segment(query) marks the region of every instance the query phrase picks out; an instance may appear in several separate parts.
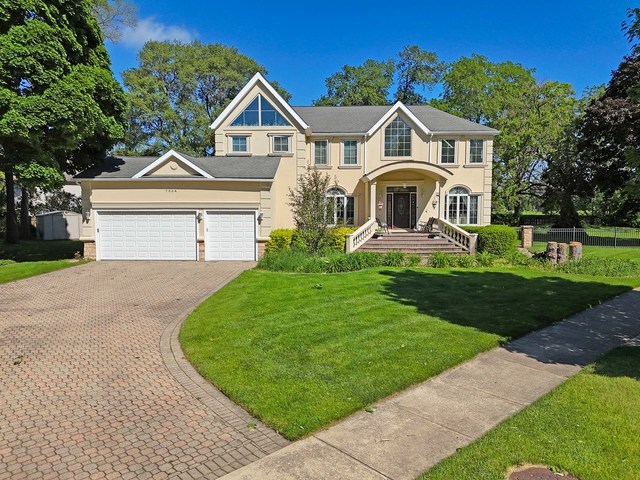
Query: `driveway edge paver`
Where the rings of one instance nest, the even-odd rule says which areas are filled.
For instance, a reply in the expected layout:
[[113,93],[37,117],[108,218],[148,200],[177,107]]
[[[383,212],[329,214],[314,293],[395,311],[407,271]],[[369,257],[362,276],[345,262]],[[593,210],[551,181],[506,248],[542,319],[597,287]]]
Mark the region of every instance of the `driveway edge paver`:
[[[160,339],[160,351],[164,362],[167,369],[179,383],[208,409],[213,415],[222,419],[226,423],[239,430],[244,430],[247,438],[260,447],[261,450],[251,449],[251,445],[245,445],[248,451],[245,456],[234,460],[225,465],[220,465],[227,473],[248,464],[276,451],[291,443],[275,431],[254,417],[226,396],[211,383],[199,374],[187,359],[181,348],[179,337],[180,330],[184,322],[195,309],[189,307],[179,317],[166,327]],[[208,298],[242,273],[237,271],[229,273],[221,282],[219,286],[201,297],[198,301],[198,306]],[[255,424],[255,428],[249,429],[249,423]]]
[[223,478],[230,480],[247,480],[258,478],[265,480],[323,480],[333,478],[337,464],[344,470],[340,478],[411,480],[460,448],[473,442],[499,423],[535,401],[613,348],[627,344],[640,338],[640,289],[635,289],[567,319],[517,339],[506,346],[493,349],[422,383],[378,402],[374,413],[358,412],[335,425],[293,444]]

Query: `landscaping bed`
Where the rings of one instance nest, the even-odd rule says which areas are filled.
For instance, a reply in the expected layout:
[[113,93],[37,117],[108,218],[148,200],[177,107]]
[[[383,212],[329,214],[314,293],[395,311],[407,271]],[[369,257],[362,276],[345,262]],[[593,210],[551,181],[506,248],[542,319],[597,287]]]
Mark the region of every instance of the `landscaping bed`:
[[622,347],[611,352],[547,395],[489,432],[482,438],[442,462],[421,476],[419,480],[447,480],[454,479],[493,480],[504,479],[510,468],[525,464],[545,465],[560,473],[567,473],[582,480],[636,480],[640,471],[640,353],[640,347]]
[[343,274],[294,274],[254,270],[246,272],[202,304],[185,322],[180,337],[184,352],[201,374],[234,400],[291,439],[296,439],[328,425],[386,396],[420,382],[515,337],[558,321],[640,284],[639,278],[587,277],[524,267],[471,269],[433,269],[381,267]]

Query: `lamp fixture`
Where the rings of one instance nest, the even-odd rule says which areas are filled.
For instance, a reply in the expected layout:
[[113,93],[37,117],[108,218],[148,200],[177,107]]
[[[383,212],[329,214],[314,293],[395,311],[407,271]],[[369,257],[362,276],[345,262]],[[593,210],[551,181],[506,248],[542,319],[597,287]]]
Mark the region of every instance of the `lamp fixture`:
[[438,203],[438,197],[434,197],[434,199],[432,203],[433,208],[435,209],[437,207]]
[[89,222],[91,215],[91,211],[89,210],[87,210],[84,214],[85,221],[88,222]]
[[202,221],[203,217],[203,215],[201,211],[200,211],[196,214],[196,218],[198,222]]

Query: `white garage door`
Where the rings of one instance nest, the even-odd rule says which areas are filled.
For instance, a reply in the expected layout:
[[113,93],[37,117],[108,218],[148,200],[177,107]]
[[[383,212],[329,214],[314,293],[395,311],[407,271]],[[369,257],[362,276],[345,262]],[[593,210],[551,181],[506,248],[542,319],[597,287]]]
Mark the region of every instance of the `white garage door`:
[[255,260],[256,250],[255,212],[208,211],[207,213],[205,246],[206,250],[206,260],[242,260],[251,261]]
[[97,233],[101,260],[197,260],[196,223],[195,212],[98,212]]

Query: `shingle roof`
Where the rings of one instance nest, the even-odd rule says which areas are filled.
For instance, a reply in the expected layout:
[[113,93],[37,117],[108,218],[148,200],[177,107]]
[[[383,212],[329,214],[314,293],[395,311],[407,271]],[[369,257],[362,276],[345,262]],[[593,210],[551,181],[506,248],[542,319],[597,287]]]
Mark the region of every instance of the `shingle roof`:
[[[180,153],[183,157],[216,179],[257,179],[272,180],[275,176],[281,157],[266,156],[236,157],[231,156],[223,157],[193,157]],[[108,157],[103,164],[82,172],[73,178],[78,179],[122,179],[131,178],[136,174],[156,161],[160,157],[150,156],[139,157],[127,156],[120,157]]]
[[[305,106],[292,107],[310,126],[313,134],[334,133],[366,133],[393,106],[349,106],[345,107]],[[494,129],[467,120],[426,105],[406,106],[432,133],[445,132],[458,132],[462,134],[468,132],[494,134],[498,132]]]

